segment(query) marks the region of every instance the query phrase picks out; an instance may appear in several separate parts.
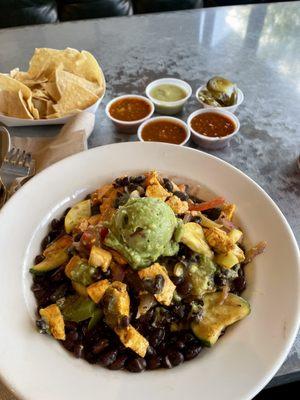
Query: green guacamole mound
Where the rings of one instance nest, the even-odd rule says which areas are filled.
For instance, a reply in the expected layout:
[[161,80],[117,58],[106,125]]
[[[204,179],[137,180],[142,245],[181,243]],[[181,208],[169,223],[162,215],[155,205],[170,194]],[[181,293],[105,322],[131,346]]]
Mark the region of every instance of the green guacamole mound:
[[130,199],[124,206],[120,207],[114,216],[109,226],[109,232],[105,240],[105,245],[116,250],[126,258],[133,269],[139,269],[149,266],[161,256],[172,256],[178,252],[179,246],[172,238],[175,230],[178,225],[178,221],[172,209],[160,199],[150,198],[144,198]]

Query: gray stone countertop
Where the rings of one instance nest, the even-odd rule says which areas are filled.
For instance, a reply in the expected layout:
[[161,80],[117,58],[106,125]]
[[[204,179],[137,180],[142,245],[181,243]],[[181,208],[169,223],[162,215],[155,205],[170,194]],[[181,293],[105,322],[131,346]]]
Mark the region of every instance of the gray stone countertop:
[[[52,25],[15,28],[0,30],[0,72],[7,72],[17,66],[25,70],[35,47],[65,48],[70,47],[91,51],[102,65],[107,81],[107,93],[97,113],[95,130],[89,140],[89,148],[116,142],[138,140],[135,135],[118,134],[105,115],[105,106],[112,97],[128,93],[143,94],[148,83],[160,77],[176,77],[189,81],[194,91],[210,77],[217,75],[225,76],[237,82],[246,97],[237,114],[241,123],[240,132],[226,149],[210,152],[240,169],[253,179],[273,198],[288,220],[299,243],[300,239],[300,173],[296,161],[300,153],[300,2],[270,4],[224,7],[180,12],[74,22]],[[270,385],[274,385],[300,378],[300,339],[299,335],[289,355]],[[52,136],[58,132],[59,126],[30,128],[11,128],[13,135],[41,136]],[[190,113],[199,107],[194,94],[180,118],[186,119]]]

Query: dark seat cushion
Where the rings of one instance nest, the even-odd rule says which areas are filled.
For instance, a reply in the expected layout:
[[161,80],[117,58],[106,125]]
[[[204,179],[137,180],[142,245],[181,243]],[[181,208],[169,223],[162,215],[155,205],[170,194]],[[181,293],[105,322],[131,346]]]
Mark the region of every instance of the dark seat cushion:
[[130,0],[63,0],[58,0],[59,18],[61,21],[83,19],[96,18],[128,15],[132,14],[132,6]]
[[202,7],[202,0],[133,0],[134,8],[135,13],[144,13],[157,12],[170,11],[181,10],[185,9],[198,8]]
[[48,23],[56,22],[58,18],[57,11],[57,5],[56,1],[52,0],[0,0],[0,28],[22,25],[26,25]]

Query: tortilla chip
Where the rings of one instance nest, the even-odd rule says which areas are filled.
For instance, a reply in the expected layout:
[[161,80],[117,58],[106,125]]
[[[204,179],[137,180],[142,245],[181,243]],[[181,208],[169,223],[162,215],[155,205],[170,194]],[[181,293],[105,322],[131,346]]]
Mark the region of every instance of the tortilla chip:
[[64,70],[73,73],[90,81],[95,82],[104,87],[104,78],[100,67],[94,57],[88,52],[84,51],[80,52],[74,49],[68,48],[64,50],[59,50],[47,48],[37,48],[29,64],[30,66],[28,72],[29,76],[36,78],[39,76],[44,76],[49,77],[53,71],[62,63]]
[[33,117],[27,108],[27,104],[23,97],[23,94],[21,90],[17,92],[14,91],[0,90],[0,113],[12,117],[27,119],[33,119]]
[[70,84],[75,84],[80,86],[88,90],[93,93],[94,93],[98,98],[101,93],[101,90],[98,84],[91,82],[84,78],[63,70],[63,65],[61,64],[56,70],[55,76],[55,80],[57,88],[61,96],[66,89]]
[[58,103],[53,106],[56,112],[61,115],[72,111],[76,109],[83,110],[95,103],[99,99],[95,94],[75,83],[69,82],[66,86]]

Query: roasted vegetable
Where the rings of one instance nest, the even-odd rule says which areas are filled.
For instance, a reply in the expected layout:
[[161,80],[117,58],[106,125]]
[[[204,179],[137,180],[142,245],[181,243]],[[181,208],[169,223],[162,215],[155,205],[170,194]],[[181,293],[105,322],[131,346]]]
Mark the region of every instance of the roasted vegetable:
[[87,286],[91,284],[93,281],[93,277],[96,271],[96,268],[88,264],[87,260],[84,259],[78,256],[73,256],[72,258],[67,265],[65,269],[66,274],[71,280],[83,285],[83,286]]
[[65,218],[65,229],[67,233],[71,233],[74,228],[78,225],[83,218],[87,218],[91,217],[91,201],[89,200],[85,200],[76,204],[70,209]]
[[69,257],[66,251],[58,251],[60,252],[51,253],[41,262],[37,264],[30,269],[30,272],[34,274],[43,273],[57,268],[66,262],[69,258]]
[[158,263],[156,263],[151,266],[143,269],[138,272],[140,279],[144,280],[148,279],[154,283],[156,277],[160,275],[163,279],[161,290],[157,293],[153,293],[157,301],[167,306],[171,304],[171,303],[176,286],[173,283],[169,277],[165,268]]
[[129,348],[135,352],[141,357],[145,357],[149,344],[149,343],[133,326],[129,325],[127,328],[123,328],[123,329],[116,328],[115,331],[119,337],[121,342],[122,342],[125,347]]
[[218,197],[212,200],[200,203],[196,203],[196,204],[191,203],[189,206],[189,210],[194,211],[203,211],[211,209],[222,205],[225,201],[226,200],[222,197]]
[[191,325],[192,330],[199,340],[201,340],[204,345],[209,347],[215,344],[219,337],[223,329],[247,316],[250,312],[250,305],[246,300],[229,292],[225,300],[222,292],[217,292],[204,295],[203,318],[200,322],[193,322]]
[[99,267],[105,272],[106,272],[111,262],[112,258],[112,254],[108,251],[97,246],[93,246],[91,250],[89,260],[89,264],[94,267]]
[[121,321],[122,317],[129,316],[130,299],[127,290],[127,285],[121,282],[115,281],[107,288],[103,297],[103,309],[106,323],[113,329],[119,326]]
[[88,319],[93,317],[95,310],[96,306],[94,302],[88,298],[83,297],[81,296],[73,295],[59,300],[57,303],[60,309],[65,320],[69,321],[80,322]]
[[205,240],[204,233],[202,228],[199,224],[192,222],[185,224],[181,227],[179,241],[183,243],[196,253],[202,254],[211,259],[213,256],[212,252]]
[[188,280],[192,286],[191,294],[196,297],[200,298],[207,292],[214,290],[214,275],[216,268],[214,264],[210,259],[202,255],[199,257],[199,261],[191,264],[188,270]]
[[68,235],[64,235],[62,236],[53,242],[43,251],[43,255],[46,257],[51,253],[55,253],[65,250],[63,251],[67,251],[71,246],[73,242],[73,238],[70,236]]
[[59,308],[56,304],[53,304],[43,309],[42,307],[39,312],[44,321],[48,324],[49,328],[50,331],[53,337],[59,340],[65,340],[65,329],[64,320],[62,316],[61,312]]

